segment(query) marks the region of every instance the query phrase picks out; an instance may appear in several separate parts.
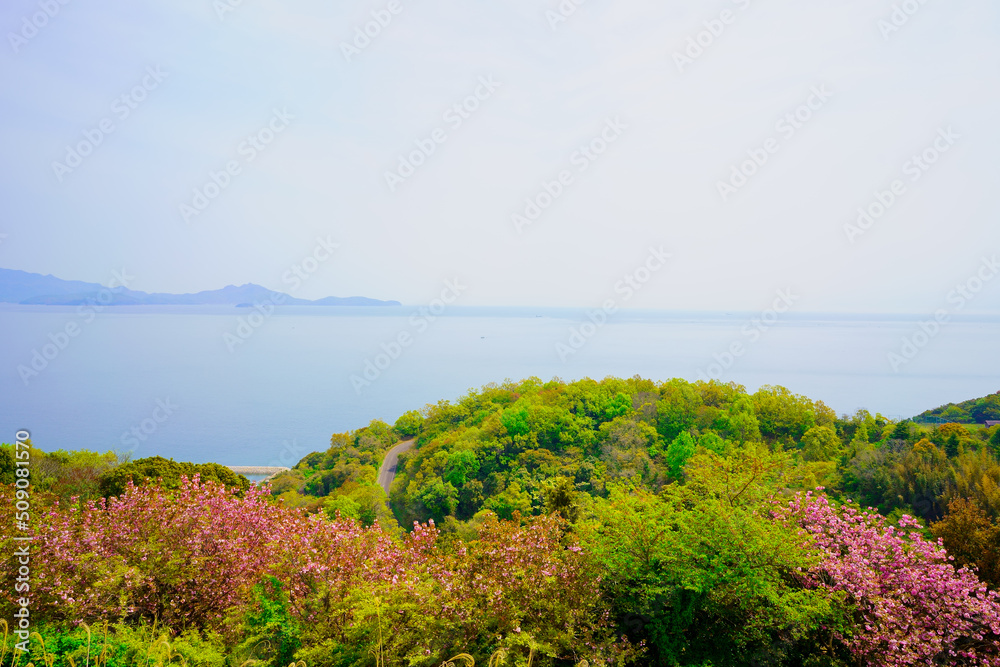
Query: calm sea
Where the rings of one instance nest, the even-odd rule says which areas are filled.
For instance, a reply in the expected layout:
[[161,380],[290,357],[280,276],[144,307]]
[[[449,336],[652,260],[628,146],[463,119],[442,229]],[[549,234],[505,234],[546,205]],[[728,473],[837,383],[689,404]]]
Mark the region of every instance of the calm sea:
[[452,308],[438,317],[414,307],[360,308],[285,307],[267,317],[245,308],[211,307],[112,307],[98,313],[70,307],[2,306],[0,316],[4,342],[0,351],[0,441],[11,442],[19,429],[27,429],[41,449],[131,450],[133,458],[158,455],[196,462],[213,461],[230,465],[290,465],[308,452],[327,448],[330,434],[363,426],[376,417],[392,423],[403,412],[445,399],[454,399],[483,384],[527,377],[574,379],[641,376],[654,379],[714,377],[739,382],[752,391],[764,384],[783,385],[849,414],[862,407],[898,418],[1000,390],[1000,317],[956,317],[924,334],[918,317],[785,314],[760,322],[761,314],[619,311],[598,326],[584,310]]

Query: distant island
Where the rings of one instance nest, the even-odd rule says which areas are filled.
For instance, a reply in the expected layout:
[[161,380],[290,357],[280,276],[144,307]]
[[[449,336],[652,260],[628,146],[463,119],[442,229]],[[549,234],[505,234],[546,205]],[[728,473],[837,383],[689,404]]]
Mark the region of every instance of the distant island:
[[0,303],[12,303],[24,305],[51,305],[68,306],[98,303],[105,305],[230,305],[240,307],[248,307],[267,301],[289,305],[314,306],[399,306],[401,302],[380,300],[360,296],[344,297],[327,297],[316,300],[300,299],[250,283],[239,286],[230,285],[220,289],[188,294],[150,293],[132,290],[122,287],[107,287],[100,284],[65,280],[52,276],[0,268]]

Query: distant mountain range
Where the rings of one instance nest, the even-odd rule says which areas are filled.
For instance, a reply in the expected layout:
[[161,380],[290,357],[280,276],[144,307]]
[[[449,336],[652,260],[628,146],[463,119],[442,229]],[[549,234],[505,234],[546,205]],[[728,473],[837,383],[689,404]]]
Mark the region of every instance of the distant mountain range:
[[28,305],[79,305],[96,302],[105,305],[219,305],[250,306],[268,301],[285,305],[343,306],[401,306],[399,301],[386,301],[362,297],[328,297],[317,300],[300,299],[250,283],[240,286],[231,285],[220,289],[188,294],[147,293],[120,287],[110,288],[94,283],[62,280],[53,276],[0,268],[0,303],[12,303]]

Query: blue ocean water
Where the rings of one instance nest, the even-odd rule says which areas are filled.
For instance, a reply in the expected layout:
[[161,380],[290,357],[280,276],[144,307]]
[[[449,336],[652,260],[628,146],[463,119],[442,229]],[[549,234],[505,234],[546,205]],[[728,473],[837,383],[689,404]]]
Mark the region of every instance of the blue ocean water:
[[403,412],[445,399],[454,399],[484,384],[534,376],[544,380],[641,376],[655,380],[708,377],[738,382],[752,391],[765,384],[782,385],[848,414],[862,407],[897,418],[1000,390],[1000,316],[953,317],[930,335],[921,332],[920,317],[785,314],[760,323],[760,314],[620,311],[595,324],[585,310],[530,308],[450,308],[439,317],[419,307],[367,308],[286,307],[266,316],[250,309],[222,307],[111,307],[99,312],[74,308],[2,305],[0,315],[4,341],[0,353],[0,441],[11,442],[19,429],[27,429],[41,449],[130,450],[133,457],[160,455],[195,462],[213,461],[230,465],[291,465],[308,452],[327,448],[330,434],[363,426],[376,417],[392,423]]

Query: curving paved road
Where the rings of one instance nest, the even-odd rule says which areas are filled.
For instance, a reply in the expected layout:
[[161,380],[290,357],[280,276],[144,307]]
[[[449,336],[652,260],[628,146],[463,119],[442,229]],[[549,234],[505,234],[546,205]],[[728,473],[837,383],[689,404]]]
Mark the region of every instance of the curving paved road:
[[390,486],[395,476],[397,468],[399,454],[412,448],[414,444],[414,438],[403,441],[396,445],[387,452],[379,470],[378,477],[378,483],[385,491],[388,497]]

